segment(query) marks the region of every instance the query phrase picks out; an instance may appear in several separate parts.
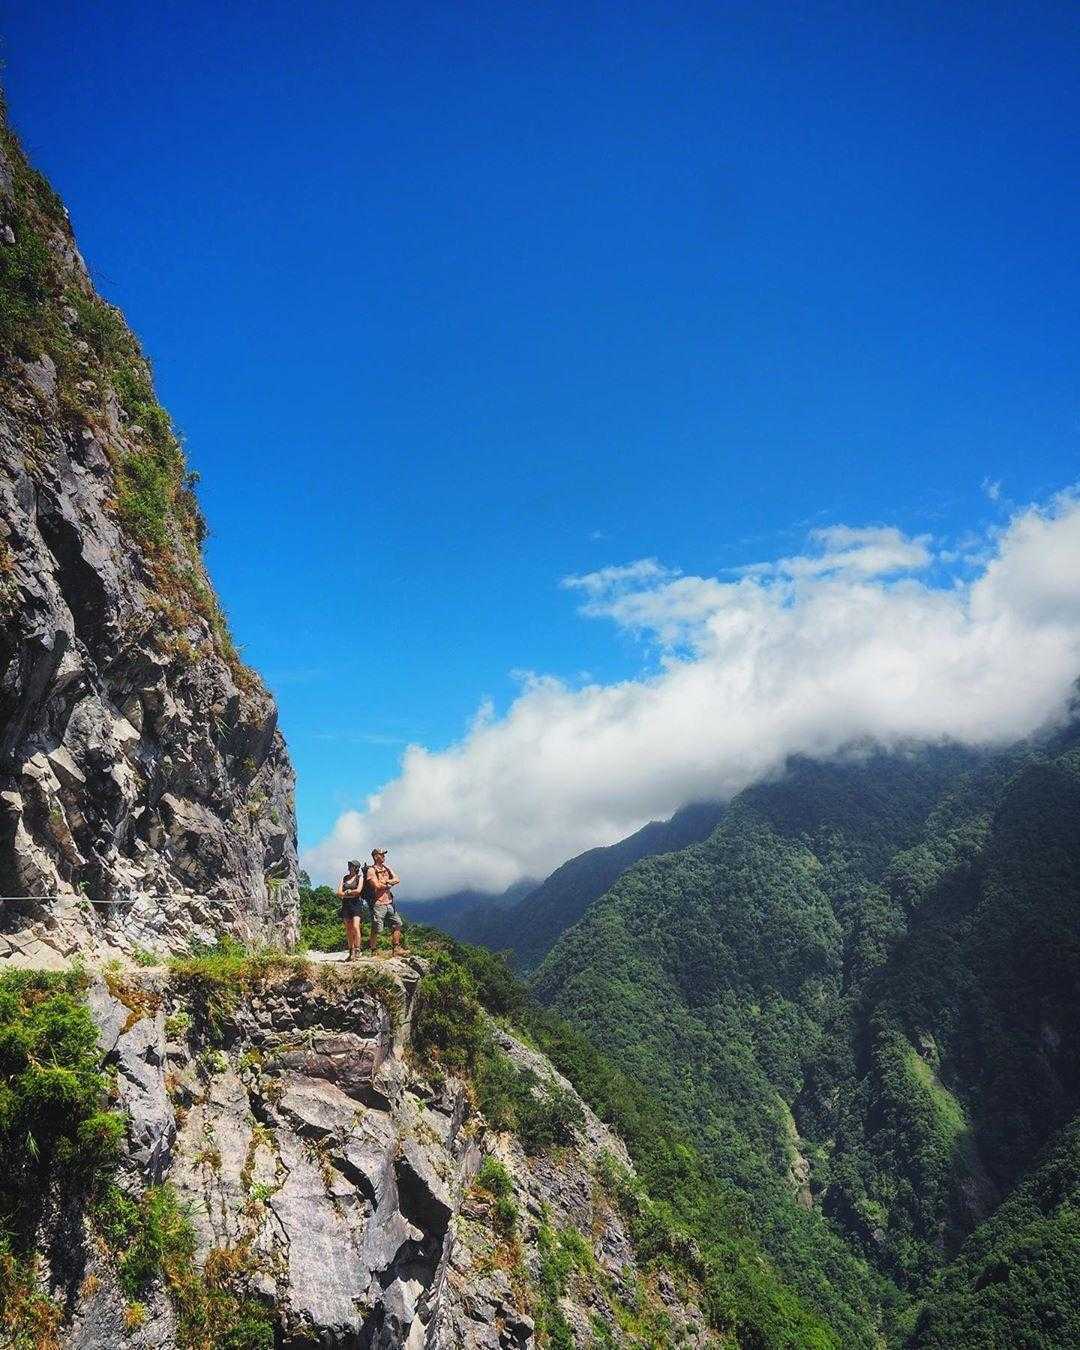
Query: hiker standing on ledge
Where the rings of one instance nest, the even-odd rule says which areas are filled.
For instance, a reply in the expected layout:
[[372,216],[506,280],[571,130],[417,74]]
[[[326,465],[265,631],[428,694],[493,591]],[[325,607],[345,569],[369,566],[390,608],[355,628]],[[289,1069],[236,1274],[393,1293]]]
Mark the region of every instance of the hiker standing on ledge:
[[401,937],[402,921],[396,910],[392,888],[400,883],[400,878],[386,864],[386,849],[374,848],[372,852],[372,864],[364,868],[363,894],[369,906],[370,928],[369,944],[372,954],[377,953],[379,936],[387,922],[391,928],[392,954],[407,954],[408,949],[402,947]]
[[344,922],[349,953],[347,961],[358,960],[361,954],[363,940],[362,927],[362,915],[365,903],[363,895],[366,867],[362,872],[359,860],[349,860],[347,872],[343,878],[337,893],[341,901],[341,916]]

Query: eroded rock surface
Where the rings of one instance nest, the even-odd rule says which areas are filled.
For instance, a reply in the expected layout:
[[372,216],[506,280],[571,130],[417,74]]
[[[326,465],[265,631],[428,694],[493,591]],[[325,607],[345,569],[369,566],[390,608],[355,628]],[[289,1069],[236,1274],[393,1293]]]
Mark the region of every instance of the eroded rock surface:
[[[451,1076],[435,1082],[410,1049],[410,1021],[424,962],[411,960],[282,967],[234,1003],[226,1015],[159,970],[117,969],[95,977],[89,999],[129,1128],[122,1177],[129,1193],[165,1181],[189,1209],[198,1237],[197,1262],[227,1262],[239,1289],[266,1307],[281,1347],[347,1350],[531,1350],[540,1345],[537,1326],[555,1305],[542,1300],[544,1251],[567,1234],[584,1241],[588,1258],[574,1269],[555,1302],[574,1345],[645,1344],[623,1333],[618,1312],[648,1306],[663,1319],[665,1345],[694,1347],[712,1344],[693,1299],[665,1276],[647,1275],[638,1265],[631,1236],[603,1184],[604,1167],[630,1168],[624,1146],[583,1104],[572,1144],[528,1157],[513,1134],[493,1131],[472,1104],[467,1085]],[[146,1292],[146,1324],[128,1330],[113,1268],[90,1236],[83,1242],[85,1263],[71,1279],[67,1344],[88,1350],[120,1343],[173,1350],[179,1343],[167,1294],[160,1283]],[[501,1050],[542,1085],[572,1091],[545,1058],[502,1029],[496,1031]],[[475,1180],[483,1159],[497,1159],[509,1180],[510,1226],[496,1214],[495,1197]]]
[[[28,319],[0,345],[0,896],[47,897],[38,904],[0,902],[0,956],[17,964],[58,965],[80,947],[179,946],[224,932],[287,943],[295,938],[297,902],[293,778],[270,694],[235,656],[201,559],[201,519],[184,477],[183,457],[153,396],[149,370],[119,315],[95,295],[63,210],[27,167],[0,124],[0,249],[42,248]],[[148,526],[139,521],[164,493],[176,501]],[[131,409],[145,405],[160,419],[156,431],[139,423]]]

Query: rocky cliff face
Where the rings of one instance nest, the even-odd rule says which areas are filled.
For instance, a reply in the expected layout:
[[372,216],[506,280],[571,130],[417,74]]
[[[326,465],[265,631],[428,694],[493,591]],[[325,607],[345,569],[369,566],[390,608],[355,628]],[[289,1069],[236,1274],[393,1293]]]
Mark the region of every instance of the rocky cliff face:
[[[645,1276],[624,1221],[603,1188],[604,1167],[629,1168],[624,1147],[583,1104],[572,1145],[528,1157],[516,1137],[491,1130],[473,1107],[467,1085],[420,1062],[410,1046],[410,1024],[423,962],[415,959],[353,965],[280,962],[234,999],[160,970],[117,969],[95,976],[89,996],[107,1061],[116,1068],[117,1102],[129,1121],[121,1181],[131,1196],[165,1182],[191,1214],[198,1240],[191,1266],[265,1316],[280,1347],[524,1350],[554,1342],[541,1328],[557,1307],[565,1345],[643,1345],[625,1320],[652,1310],[670,1346],[714,1345],[693,1302],[664,1275]],[[186,1276],[175,1269],[151,1276],[134,1306],[121,1287],[122,1252],[110,1246],[93,1214],[58,1214],[41,1244],[54,1293],[67,1310],[61,1342],[75,1350],[269,1344],[235,1331],[193,1334],[176,1289]],[[569,1088],[541,1055],[499,1030],[501,1048],[548,1087]],[[484,1186],[495,1161],[500,1187]]]
[[118,312],[95,295],[61,203],[30,167],[0,116],[0,894],[15,897],[59,897],[34,904],[5,902],[0,927],[0,955],[41,963],[85,945],[180,945],[222,932],[289,943],[296,935],[296,864],[292,775],[270,695],[237,657],[201,560],[204,530],[181,449],[153,390],[148,364]]

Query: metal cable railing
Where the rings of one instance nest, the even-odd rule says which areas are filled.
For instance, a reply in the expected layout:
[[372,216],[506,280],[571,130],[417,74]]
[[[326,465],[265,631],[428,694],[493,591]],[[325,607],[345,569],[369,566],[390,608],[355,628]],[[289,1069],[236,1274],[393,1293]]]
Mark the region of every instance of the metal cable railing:
[[38,904],[50,901],[73,900],[83,900],[94,906],[129,906],[135,903],[138,897],[132,896],[120,899],[93,899],[87,896],[66,894],[64,895],[18,896],[0,896],[0,903],[7,904],[13,903],[20,904]]

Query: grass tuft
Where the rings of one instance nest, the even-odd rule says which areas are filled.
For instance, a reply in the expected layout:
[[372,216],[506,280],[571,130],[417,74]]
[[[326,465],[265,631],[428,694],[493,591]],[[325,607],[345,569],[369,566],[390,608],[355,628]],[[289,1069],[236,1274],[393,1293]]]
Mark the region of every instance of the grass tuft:
[[111,1186],[94,1213],[95,1225],[116,1259],[122,1291],[133,1307],[158,1281],[164,1282],[177,1316],[177,1345],[182,1350],[268,1350],[274,1345],[274,1329],[265,1309],[245,1292],[245,1282],[254,1269],[250,1252],[244,1247],[214,1249],[200,1270],[195,1262],[196,1238],[189,1213],[180,1203],[171,1185],[150,1187],[138,1202],[118,1187]]
[[310,963],[275,948],[249,949],[234,939],[223,937],[216,945],[196,948],[189,955],[171,958],[168,963],[170,982],[174,988],[189,999],[194,1019],[205,1027],[212,1040],[221,1041],[228,1023],[244,996],[256,987],[275,979],[307,976],[310,972]]
[[484,1158],[474,1180],[474,1189],[490,1201],[492,1222],[499,1234],[506,1240],[511,1240],[517,1228],[518,1212],[513,1197],[514,1193],[512,1180],[505,1166],[491,1156]]
[[15,1257],[5,1242],[0,1242],[0,1317],[3,1330],[0,1334],[0,1343],[8,1350],[61,1350],[62,1308],[43,1288],[39,1259],[34,1255],[24,1258]]

